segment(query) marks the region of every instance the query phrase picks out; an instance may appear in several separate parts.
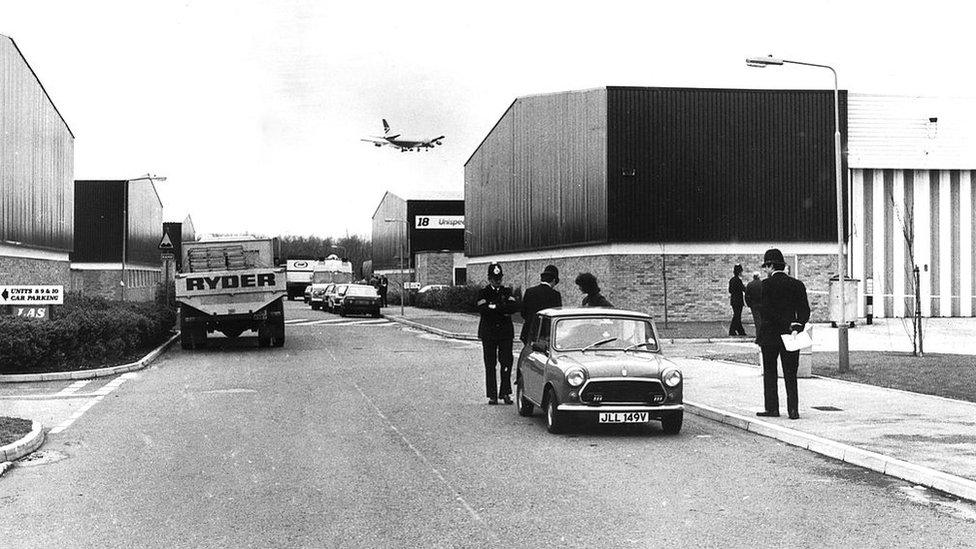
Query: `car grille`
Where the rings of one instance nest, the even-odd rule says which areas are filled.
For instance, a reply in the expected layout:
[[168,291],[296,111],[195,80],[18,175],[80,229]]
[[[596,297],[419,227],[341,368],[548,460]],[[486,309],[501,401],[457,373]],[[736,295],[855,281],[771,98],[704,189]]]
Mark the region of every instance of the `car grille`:
[[592,381],[586,384],[580,394],[581,402],[594,404],[615,403],[613,404],[626,403],[661,404],[666,400],[666,393],[661,383],[656,380],[649,381],[612,380],[608,381]]

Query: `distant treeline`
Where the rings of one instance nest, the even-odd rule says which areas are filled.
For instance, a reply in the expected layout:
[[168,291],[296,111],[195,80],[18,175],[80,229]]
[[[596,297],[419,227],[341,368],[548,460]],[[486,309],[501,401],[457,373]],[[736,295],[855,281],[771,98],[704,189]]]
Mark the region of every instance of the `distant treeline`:
[[325,238],[314,236],[279,236],[280,250],[280,257],[282,261],[295,258],[310,258],[321,259],[333,254],[352,262],[354,279],[363,278],[363,262],[371,259],[371,242],[357,235],[335,238],[329,237]]

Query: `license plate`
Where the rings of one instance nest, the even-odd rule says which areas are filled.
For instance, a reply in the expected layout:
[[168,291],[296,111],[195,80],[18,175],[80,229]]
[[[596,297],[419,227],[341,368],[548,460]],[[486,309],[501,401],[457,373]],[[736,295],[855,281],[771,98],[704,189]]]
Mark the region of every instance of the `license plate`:
[[648,412],[604,412],[599,414],[598,421],[600,423],[643,423],[649,421],[649,416]]

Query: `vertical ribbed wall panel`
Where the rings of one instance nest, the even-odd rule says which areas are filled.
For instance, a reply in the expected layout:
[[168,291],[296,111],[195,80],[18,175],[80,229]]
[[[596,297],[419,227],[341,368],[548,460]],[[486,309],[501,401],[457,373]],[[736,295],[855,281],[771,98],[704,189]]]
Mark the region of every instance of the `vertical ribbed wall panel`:
[[30,246],[70,251],[73,244],[73,136],[11,38],[0,35],[0,241],[11,241]]

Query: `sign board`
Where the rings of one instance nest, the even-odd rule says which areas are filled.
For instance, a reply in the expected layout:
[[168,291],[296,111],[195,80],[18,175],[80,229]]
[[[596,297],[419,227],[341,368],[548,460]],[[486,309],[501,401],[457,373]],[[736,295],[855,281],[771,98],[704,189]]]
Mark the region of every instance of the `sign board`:
[[414,290],[418,290],[422,287],[420,282],[409,282],[409,281],[404,283],[404,287],[405,289]]
[[0,286],[0,305],[28,306],[39,305],[63,305],[64,301],[64,290],[62,285],[29,285],[27,286]]
[[38,320],[49,320],[49,310],[48,306],[27,306],[23,307],[18,306],[14,307],[10,307],[14,316]]
[[445,216],[429,215],[423,216],[418,214],[415,218],[415,229],[464,229],[464,215],[449,215]]
[[164,234],[157,248],[162,251],[171,251],[175,248],[170,238],[168,233],[164,232]]

